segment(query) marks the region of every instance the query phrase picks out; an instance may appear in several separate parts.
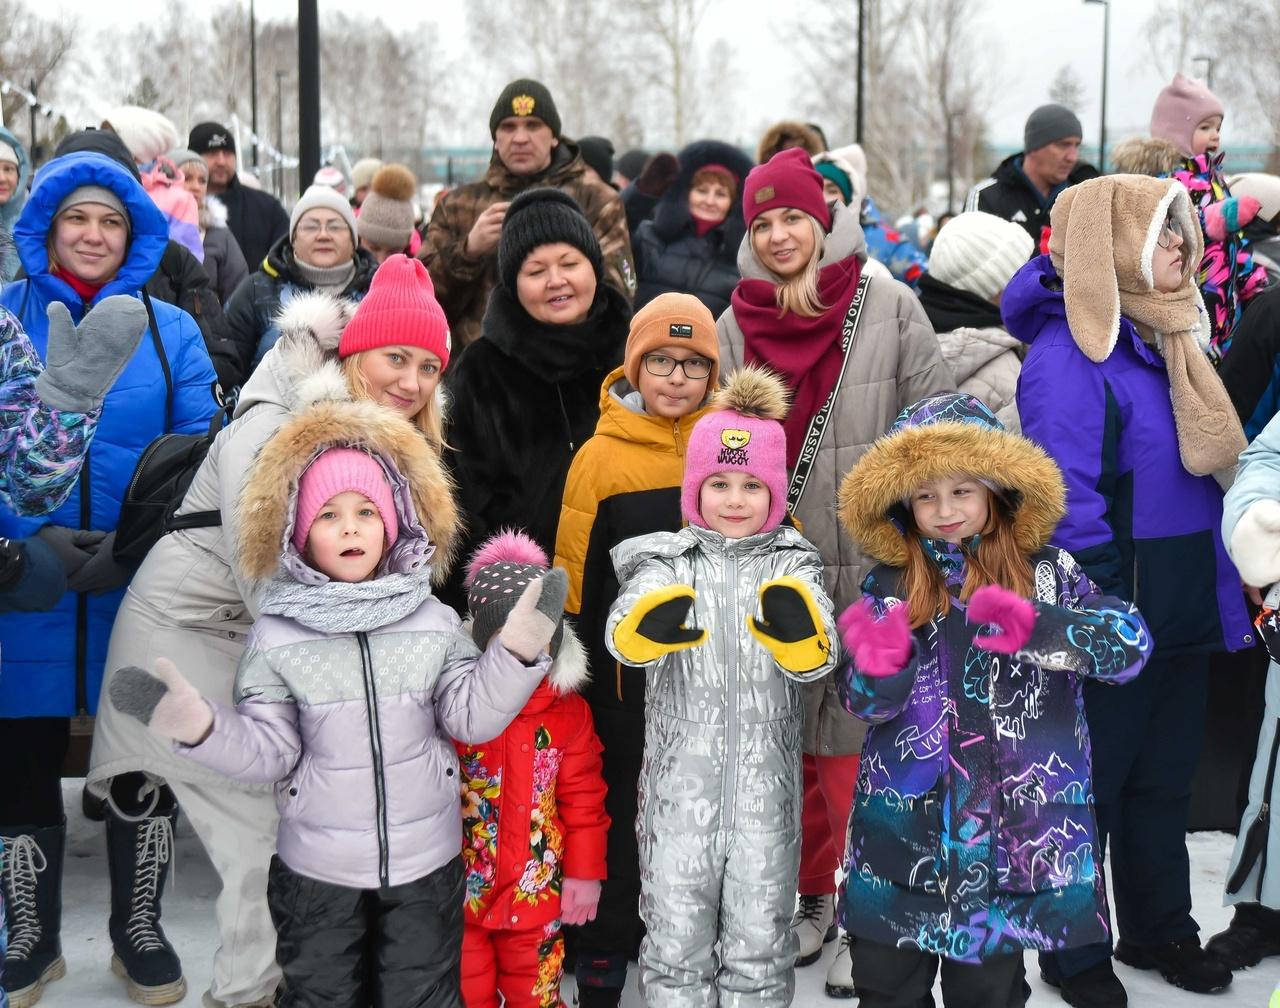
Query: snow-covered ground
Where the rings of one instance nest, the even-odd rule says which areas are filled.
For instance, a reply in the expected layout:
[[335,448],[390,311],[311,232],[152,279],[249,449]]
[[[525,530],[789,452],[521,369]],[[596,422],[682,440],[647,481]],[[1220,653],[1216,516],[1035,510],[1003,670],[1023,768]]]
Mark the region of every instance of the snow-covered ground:
[[[80,817],[80,781],[66,781],[65,798],[71,825],[64,882],[64,952],[68,966],[67,978],[49,985],[40,1004],[49,1008],[106,1008],[131,1004],[120,981],[109,972],[111,949],[106,933],[109,898],[103,827]],[[217,889],[216,877],[196,837],[185,824],[178,830],[176,879],[171,875],[164,903],[163,925],[183,960],[190,990],[181,1004],[186,1008],[198,1008],[210,975],[215,935],[213,904]],[[1132,1008],[1212,1008],[1219,1005],[1266,1008],[1271,993],[1280,981],[1280,959],[1269,959],[1255,969],[1236,974],[1234,984],[1220,995],[1207,997],[1180,991],[1165,984],[1156,974],[1138,972],[1117,963],[1116,970],[1128,989]],[[1229,835],[1193,834],[1188,839],[1192,863],[1195,912],[1205,938],[1226,926],[1230,915],[1221,905],[1223,878],[1234,840]],[[796,1005],[830,1008],[853,1003],[827,999],[823,988],[827,964],[837,948],[833,942],[818,963],[797,971]],[[1027,957],[1033,994],[1029,1004],[1038,1008],[1057,1008],[1063,1004],[1053,989],[1040,982],[1033,957]],[[627,1008],[640,1008],[641,1002],[633,983],[624,1004]],[[571,983],[566,983],[565,997],[572,1004]]]

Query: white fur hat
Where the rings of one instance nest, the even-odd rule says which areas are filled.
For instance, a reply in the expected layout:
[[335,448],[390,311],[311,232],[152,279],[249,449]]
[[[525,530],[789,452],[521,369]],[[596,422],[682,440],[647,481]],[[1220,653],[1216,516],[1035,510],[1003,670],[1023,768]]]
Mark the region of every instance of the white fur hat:
[[138,163],[147,164],[179,145],[179,136],[174,123],[161,113],[137,106],[121,106],[112,110],[104,119],[103,125],[113,130],[120,138]]
[[990,301],[1001,293],[1015,274],[1033,255],[1035,246],[1033,239],[1021,226],[985,212],[973,211],[959,214],[946,223],[940,231],[931,250],[928,271],[937,280]]

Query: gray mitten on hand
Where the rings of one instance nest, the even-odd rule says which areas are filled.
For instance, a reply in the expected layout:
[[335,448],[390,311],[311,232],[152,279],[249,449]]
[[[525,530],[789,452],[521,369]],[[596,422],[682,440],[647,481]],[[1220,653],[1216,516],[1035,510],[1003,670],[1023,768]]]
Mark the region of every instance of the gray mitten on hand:
[[57,300],[47,305],[48,337],[45,369],[36,382],[37,393],[48,406],[58,410],[87,412],[100,408],[104,397],[136,350],[148,324],[147,310],[138,298],[126,295],[113,295],[96,304],[76,327],[66,306]]
[[113,555],[115,531],[108,533],[97,543],[86,548],[92,554],[86,563],[73,573],[68,574],[67,586],[70,591],[100,594],[116,589],[128,583],[134,573],[133,569],[117,562]]
[[501,644],[527,664],[532,662],[547,649],[562,618],[568,589],[567,573],[562,568],[552,568],[547,574],[529,583],[508,616],[499,635]]
[[168,659],[157,658],[153,675],[136,666],[121,667],[113,676],[109,686],[110,701],[116,709],[140,721],[156,734],[189,745],[196,745],[207,737],[213,723],[213,715],[209,705]]
[[82,568],[95,554],[97,547],[108,534],[102,531],[75,529],[51,524],[44,526],[37,531],[36,537],[49,546],[61,562],[66,576],[70,577]]

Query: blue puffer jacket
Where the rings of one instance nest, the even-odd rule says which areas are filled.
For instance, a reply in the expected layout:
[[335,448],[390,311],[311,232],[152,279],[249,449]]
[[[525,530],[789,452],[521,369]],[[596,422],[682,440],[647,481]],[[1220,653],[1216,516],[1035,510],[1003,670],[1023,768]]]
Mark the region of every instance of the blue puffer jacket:
[[[27,278],[9,285],[0,294],[0,303],[17,315],[42,360],[47,350],[47,305],[55,299],[67,305],[75,321],[94,303],[115,294],[137,294],[157,267],[169,237],[165,220],[137,181],[119,164],[100,154],[81,152],[55,159],[41,169],[14,233]],[[0,717],[63,716],[95,709],[112,622],[124,588],[97,596],[71,592],[49,613],[11,614],[0,618]],[[65,503],[44,519],[24,519],[0,507],[0,535],[24,539],[46,523],[108,531],[115,529],[121,502],[142,451],[154,438],[166,431],[166,384],[152,333],[148,333],[107,396],[94,440],[77,486]],[[88,306],[64,280],[51,274],[45,243],[59,202],[75,189],[87,185],[106,187],[119,197],[131,218],[131,239],[125,262]],[[192,318],[175,306],[152,300],[154,319],[173,377],[172,432],[195,433],[205,431],[215,406],[211,391],[216,378],[200,332]]]

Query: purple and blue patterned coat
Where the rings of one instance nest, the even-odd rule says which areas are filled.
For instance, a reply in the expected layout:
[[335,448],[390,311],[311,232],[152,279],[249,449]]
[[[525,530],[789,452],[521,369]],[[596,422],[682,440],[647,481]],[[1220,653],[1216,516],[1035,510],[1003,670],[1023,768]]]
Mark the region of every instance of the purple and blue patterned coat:
[[[1086,676],[1121,684],[1136,675],[1152,646],[1141,618],[1133,606],[1101,595],[1067,552],[1048,546],[1033,558],[1037,618],[1031,641],[1012,659],[976,647],[973,637],[983,628],[966,623],[962,602],[944,616],[916,630],[914,657],[898,675],[878,679],[864,676],[849,661],[837,673],[837,685],[847,710],[873,725],[864,746],[849,833],[841,914],[848,933],[894,947],[905,943],[969,964],[1027,949],[1053,950],[1106,940],[1108,930],[1103,875],[1094,858],[1097,849],[1088,736],[1080,681]],[[900,603],[899,571],[881,564],[862,585],[879,610]],[[953,546],[938,556],[956,590],[963,581],[963,559]]]
[[[845,709],[873,725],[864,745],[849,829],[840,915],[849,934],[891,947],[909,947],[969,964],[1030,949],[1054,950],[1106,940],[1109,931],[1093,804],[1090,743],[1082,693],[1083,678],[1119,684],[1136,676],[1153,647],[1146,625],[1133,605],[1102,595],[1070,554],[1047,542],[1063,512],[1064,480],[1051,459],[1029,440],[1004,430],[989,409],[973,396],[945,392],[910,406],[846,476],[839,494],[840,517],[852,539],[880,561],[861,585],[878,614],[905,602],[904,571],[911,562],[937,564],[951,603],[913,631],[912,655],[900,672],[869,678],[850,659],[834,675]],[[993,490],[991,505],[1005,512],[1012,542],[1030,564],[1035,623],[1027,641],[1012,655],[998,654],[975,644],[983,626],[967,623],[963,586],[980,536],[959,545],[923,538],[924,557],[909,550],[914,532],[903,503],[923,484],[956,473],[980,480]]]

